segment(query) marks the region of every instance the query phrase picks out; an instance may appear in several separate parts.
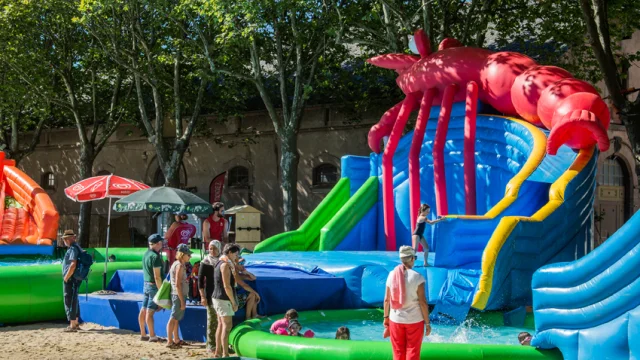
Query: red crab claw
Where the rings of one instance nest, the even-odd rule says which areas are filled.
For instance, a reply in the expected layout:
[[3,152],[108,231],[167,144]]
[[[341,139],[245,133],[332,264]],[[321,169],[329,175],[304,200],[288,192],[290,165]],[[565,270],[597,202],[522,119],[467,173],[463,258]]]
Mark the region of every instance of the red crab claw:
[[590,93],[576,93],[566,98],[560,103],[553,116],[552,123],[552,128],[547,141],[547,153],[551,155],[555,155],[562,144],[565,144],[573,149],[585,149],[597,144],[601,152],[608,150],[610,144],[607,132],[610,120],[610,115],[609,110],[604,102],[598,95]]
[[403,103],[403,100],[385,112],[378,123],[372,126],[368,134],[368,144],[371,150],[376,153],[381,153],[381,141],[384,137],[389,135],[397,118]]

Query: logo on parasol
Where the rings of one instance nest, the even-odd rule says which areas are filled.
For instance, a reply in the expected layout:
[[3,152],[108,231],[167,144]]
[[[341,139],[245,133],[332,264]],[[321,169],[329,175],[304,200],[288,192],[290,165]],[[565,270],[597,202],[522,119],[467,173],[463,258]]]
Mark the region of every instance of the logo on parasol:
[[78,192],[79,191],[83,190],[85,188],[81,183],[80,185],[79,183],[74,186],[73,185],[72,191]]
[[104,182],[100,181],[96,183],[91,189],[92,192],[97,190],[103,183]]

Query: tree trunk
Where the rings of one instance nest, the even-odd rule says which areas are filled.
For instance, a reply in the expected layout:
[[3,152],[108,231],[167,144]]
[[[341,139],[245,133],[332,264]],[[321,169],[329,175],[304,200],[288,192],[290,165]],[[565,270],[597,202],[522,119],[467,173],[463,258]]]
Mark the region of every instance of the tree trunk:
[[[164,179],[165,177],[164,185],[169,187],[180,188],[180,174],[185,148],[178,143],[171,153],[163,157],[158,156],[159,165],[163,173]],[[160,141],[169,141],[166,139],[161,139]],[[157,150],[159,156],[161,151]],[[165,148],[169,144],[165,144]]]
[[[83,202],[80,206],[78,232],[78,239],[82,247],[85,248],[89,247],[90,243],[90,230],[91,218],[92,202]],[[81,179],[85,179],[92,176],[92,169],[95,158],[92,149],[87,149],[83,147],[81,150],[80,162],[78,166]]]
[[298,221],[297,176],[299,160],[299,155],[297,145],[297,134],[294,130],[284,129],[279,137],[281,148],[281,158],[280,162],[281,168],[281,174],[283,201],[284,223],[284,231],[292,231],[298,228]]
[[166,168],[163,172],[165,179],[165,186],[177,188],[180,188],[180,166],[175,166],[172,164]]

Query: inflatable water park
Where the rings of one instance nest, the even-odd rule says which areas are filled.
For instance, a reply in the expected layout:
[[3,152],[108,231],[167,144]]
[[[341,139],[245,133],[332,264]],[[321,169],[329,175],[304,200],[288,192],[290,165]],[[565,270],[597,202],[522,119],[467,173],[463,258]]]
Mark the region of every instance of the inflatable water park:
[[[249,284],[262,296],[257,311],[266,317],[243,322],[243,312],[237,312],[229,341],[239,356],[268,360],[312,359],[393,359],[391,344],[381,336],[386,278],[399,263],[398,248],[410,244],[420,203],[431,204],[431,221],[441,216],[446,220],[427,227],[424,236],[428,244],[427,264],[419,253],[415,269],[424,276],[434,332],[422,342],[421,359],[588,359],[596,354],[614,359],[633,359],[640,350],[637,331],[640,327],[640,213],[636,215],[597,249],[591,249],[597,156],[608,148],[609,109],[594,87],[558,67],[540,65],[523,54],[464,47],[455,39],[444,39],[435,50],[422,30],[415,33],[416,55],[387,53],[368,60],[372,65],[396,71],[405,98],[382,115],[369,132],[370,156],[343,156],[339,182],[297,230],[276,235],[259,243],[244,265],[258,278]],[[0,323],[6,324],[63,319],[61,262],[52,255],[58,216],[47,194],[5,159],[1,179],[2,197],[15,199],[3,209],[0,267]],[[137,318],[143,295],[142,248],[108,249],[118,260],[107,265],[109,295],[92,293],[100,288],[105,249],[88,249],[97,260],[86,284],[81,286],[80,313],[82,321],[139,331]],[[291,307],[299,311],[301,324],[315,333],[313,338],[272,335],[268,327]],[[193,304],[180,323],[180,333],[185,340],[206,341],[206,309]],[[165,337],[169,311],[156,314],[156,334]],[[352,341],[333,340],[336,328],[348,325]],[[533,333],[532,346],[521,346],[516,339],[521,330]]]

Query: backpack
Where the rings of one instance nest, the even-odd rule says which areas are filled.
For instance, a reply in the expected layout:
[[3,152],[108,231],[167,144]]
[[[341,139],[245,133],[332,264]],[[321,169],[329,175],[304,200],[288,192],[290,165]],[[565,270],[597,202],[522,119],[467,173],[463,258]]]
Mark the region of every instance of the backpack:
[[91,265],[93,264],[93,259],[91,255],[86,251],[82,249],[76,244],[73,246],[77,246],[79,251],[80,252],[78,256],[77,265],[73,275],[73,278],[80,281],[86,280],[91,269]]

